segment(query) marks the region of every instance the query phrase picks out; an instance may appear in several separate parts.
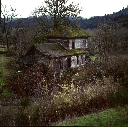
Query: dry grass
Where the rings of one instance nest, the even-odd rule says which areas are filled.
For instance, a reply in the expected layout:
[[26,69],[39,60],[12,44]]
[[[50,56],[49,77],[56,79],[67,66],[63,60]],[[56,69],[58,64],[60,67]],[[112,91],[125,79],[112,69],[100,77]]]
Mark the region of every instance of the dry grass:
[[117,88],[118,90],[118,84],[115,85],[115,84],[112,78],[110,77],[108,78],[104,78],[103,81],[99,79],[97,79],[95,84],[89,84],[88,87],[83,91],[85,92],[87,97],[92,98],[97,96],[101,96],[100,95],[105,97],[107,93],[114,91],[116,91]]

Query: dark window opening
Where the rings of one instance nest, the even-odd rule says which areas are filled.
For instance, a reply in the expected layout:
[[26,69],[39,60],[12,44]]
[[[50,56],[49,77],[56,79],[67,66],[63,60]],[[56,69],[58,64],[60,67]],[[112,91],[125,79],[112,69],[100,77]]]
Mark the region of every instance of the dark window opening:
[[72,41],[72,49],[75,49],[75,43],[76,42]]
[[67,58],[67,65],[70,69],[71,65],[71,58]]
[[84,64],[84,55],[81,56],[82,60],[82,64]]
[[79,64],[79,56],[77,56],[77,64]]

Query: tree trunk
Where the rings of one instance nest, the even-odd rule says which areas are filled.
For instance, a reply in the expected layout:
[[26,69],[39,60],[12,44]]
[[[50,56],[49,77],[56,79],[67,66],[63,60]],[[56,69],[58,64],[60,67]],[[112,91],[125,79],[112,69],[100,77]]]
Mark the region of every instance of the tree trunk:
[[6,39],[7,51],[8,53],[10,51],[9,46],[8,36],[6,32]]

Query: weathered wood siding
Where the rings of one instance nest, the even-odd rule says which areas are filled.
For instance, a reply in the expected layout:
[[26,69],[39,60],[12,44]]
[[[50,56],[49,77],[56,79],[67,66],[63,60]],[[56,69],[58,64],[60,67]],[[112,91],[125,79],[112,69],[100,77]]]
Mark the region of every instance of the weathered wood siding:
[[67,49],[84,49],[88,48],[88,39],[83,39],[85,38],[81,39],[83,38],[73,39],[64,39],[54,38],[52,39],[53,38],[49,39],[48,38],[48,42],[52,43],[50,42],[54,43],[52,42],[58,42]]
[[61,39],[57,38],[59,39],[55,38],[57,39],[53,38],[55,39],[48,39],[48,42],[52,43],[56,43],[57,42],[61,44],[61,45],[67,49],[69,49],[69,43],[68,39]]
[[69,49],[69,41],[67,40],[63,40],[61,42],[60,40],[60,44],[66,49]]
[[27,64],[34,64],[35,62],[35,57],[32,55],[28,55],[30,56],[23,56],[18,59],[19,64],[20,63]]
[[76,67],[77,65],[77,57],[76,56],[72,56],[71,59],[71,67]]
[[85,55],[79,55],[77,56],[72,56],[71,59],[71,67],[78,67],[85,64]]
[[64,71],[67,70],[68,66],[67,58],[62,58],[63,65],[63,69]]
[[[85,64],[85,55],[84,54],[80,54],[82,55],[68,57],[60,58],[55,58],[51,60],[51,66],[52,70],[54,70],[56,72],[60,72],[61,70],[65,71],[69,68],[73,68],[78,67]],[[70,67],[68,64],[70,64],[67,62],[71,62],[71,63]],[[71,61],[69,61],[70,58]]]
[[70,39],[69,42],[69,49],[86,49],[88,45],[88,43],[87,39]]
[[59,59],[55,58],[51,61],[52,65],[51,66],[52,70],[54,70],[56,72],[60,72],[60,70],[66,71],[68,69],[67,58],[60,58],[62,59],[57,58]]

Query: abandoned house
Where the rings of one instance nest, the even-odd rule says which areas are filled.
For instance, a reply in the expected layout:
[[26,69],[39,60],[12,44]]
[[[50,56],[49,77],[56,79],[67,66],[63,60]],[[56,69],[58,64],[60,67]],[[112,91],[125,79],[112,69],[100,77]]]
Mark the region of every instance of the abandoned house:
[[69,69],[70,68],[75,68],[81,66],[85,64],[88,56],[88,54],[86,51],[86,50],[88,47],[88,36],[84,37],[55,37],[49,36],[48,38],[47,36],[47,40],[45,43],[32,45],[24,56],[22,56],[18,59],[18,63],[22,64],[26,66],[32,65],[35,63],[39,63],[41,64],[50,70],[51,70],[57,73],[61,71],[65,71]]

